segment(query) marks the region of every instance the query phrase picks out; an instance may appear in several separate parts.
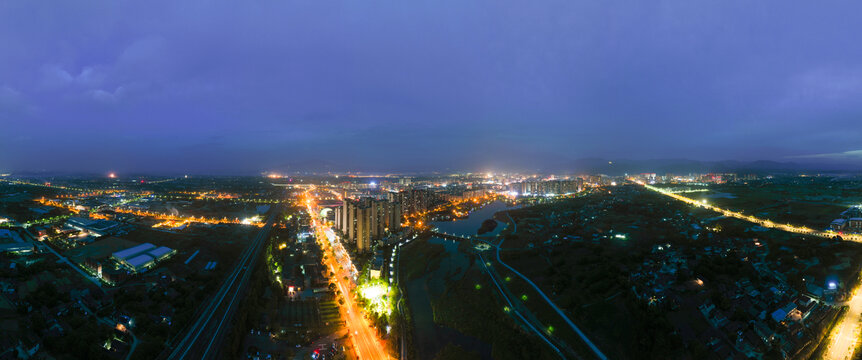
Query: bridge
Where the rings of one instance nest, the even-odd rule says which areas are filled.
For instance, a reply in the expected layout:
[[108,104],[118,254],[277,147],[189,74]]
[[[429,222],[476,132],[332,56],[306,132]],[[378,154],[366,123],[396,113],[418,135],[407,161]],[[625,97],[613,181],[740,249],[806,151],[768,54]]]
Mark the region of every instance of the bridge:
[[443,232],[432,231],[429,233],[433,236],[441,238],[448,240],[461,241],[470,241],[473,240],[469,237],[461,236],[463,235],[450,234]]

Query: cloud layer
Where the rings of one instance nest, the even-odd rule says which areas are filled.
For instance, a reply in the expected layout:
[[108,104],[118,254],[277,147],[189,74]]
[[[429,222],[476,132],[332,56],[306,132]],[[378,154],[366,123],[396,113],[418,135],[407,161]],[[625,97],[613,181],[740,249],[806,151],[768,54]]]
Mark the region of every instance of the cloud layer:
[[344,169],[461,169],[557,167],[579,157],[738,159],[791,159],[805,155],[843,153],[858,149],[862,135],[862,45],[853,35],[862,30],[862,9],[835,9],[807,3],[725,1],[717,3],[663,2],[484,1],[330,2],[123,1],[46,3],[14,0],[0,3],[0,126],[0,170],[165,171],[249,171],[317,163]]

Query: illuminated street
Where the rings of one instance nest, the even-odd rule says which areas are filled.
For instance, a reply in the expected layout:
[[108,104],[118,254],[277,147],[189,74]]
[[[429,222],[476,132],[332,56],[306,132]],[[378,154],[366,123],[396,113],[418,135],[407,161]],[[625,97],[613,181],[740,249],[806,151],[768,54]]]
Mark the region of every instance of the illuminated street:
[[362,2],[168,2],[4,0],[0,9],[0,168],[0,359],[490,360],[625,359],[862,359],[862,120],[862,44],[853,37],[862,22],[862,2],[847,2],[838,8],[807,2],[650,2],[627,6],[598,1]]
[[316,202],[313,194],[314,188],[304,193],[305,206],[309,215],[312,219],[312,225],[315,229],[316,237],[325,250],[326,257],[325,264],[335,275],[332,280],[336,283],[345,303],[341,306],[341,316],[345,319],[358,359],[389,359],[384,346],[377,337],[374,330],[363,316],[361,310],[352,298],[351,291],[355,285],[351,279],[355,270],[344,252],[340,257],[349,265],[345,269],[336,260],[336,252],[333,246],[328,245],[327,229],[325,225],[319,221]]
[[197,222],[211,224],[236,224],[253,225],[261,227],[264,225],[259,218],[253,219],[229,219],[225,217],[220,219],[214,218],[197,217],[191,216],[191,217],[144,211],[126,209],[118,207],[114,209],[115,212],[145,217],[149,217],[168,222],[172,226],[176,226],[183,223]]
[[852,359],[856,348],[862,336],[862,287],[857,287],[847,304],[849,307],[842,317],[833,329],[829,339],[828,351],[825,358],[830,359]]
[[640,181],[636,182],[648,189],[695,206],[702,207],[720,213],[725,216],[735,218],[756,224],[763,227],[775,229],[788,232],[830,238],[837,236],[841,236],[844,240],[858,242],[862,242],[862,235],[858,234],[849,234],[845,233],[841,234],[830,231],[820,231],[800,226],[795,226],[788,224],[779,224],[766,219],[762,219],[752,216],[714,206],[709,204],[705,201],[699,201],[663,189],[648,185]]

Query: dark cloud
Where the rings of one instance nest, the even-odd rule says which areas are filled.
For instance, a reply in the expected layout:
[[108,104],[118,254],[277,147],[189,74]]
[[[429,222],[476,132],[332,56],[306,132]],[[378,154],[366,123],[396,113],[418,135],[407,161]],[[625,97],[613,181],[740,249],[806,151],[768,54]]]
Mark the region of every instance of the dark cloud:
[[[117,1],[45,3],[13,0],[0,3],[0,127],[0,169],[24,169],[160,171],[258,170],[315,160],[348,169],[527,168],[555,167],[581,157],[816,160],[823,154],[856,154],[862,132],[862,44],[852,35],[860,32],[860,4],[839,10],[807,3],[728,1],[713,3],[669,2],[478,1],[338,2]],[[858,162],[857,156],[830,156]]]

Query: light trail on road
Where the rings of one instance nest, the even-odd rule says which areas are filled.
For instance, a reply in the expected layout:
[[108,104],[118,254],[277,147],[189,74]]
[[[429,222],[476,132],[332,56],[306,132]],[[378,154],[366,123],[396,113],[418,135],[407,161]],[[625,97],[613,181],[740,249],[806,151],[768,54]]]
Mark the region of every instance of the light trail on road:
[[341,307],[341,315],[344,319],[359,359],[389,359],[383,344],[377,337],[374,330],[362,315],[361,308],[354,302],[350,293],[351,285],[345,278],[351,276],[350,271],[346,269],[341,269],[337,262],[333,247],[327,244],[326,226],[318,220],[317,204],[313,195],[314,187],[305,192],[303,205],[304,203],[316,234],[316,238],[327,254],[325,264],[334,273],[333,280],[343,296],[344,303]]
[[640,181],[635,182],[648,189],[692,205],[702,207],[720,213],[725,216],[731,217],[749,222],[754,223],[765,228],[777,229],[782,231],[800,234],[816,236],[826,238],[833,238],[839,236],[846,241],[862,242],[862,235],[838,233],[831,231],[821,231],[802,226],[796,226],[788,224],[779,224],[767,219],[763,219],[707,204],[706,202],[696,200],[646,184]]
[[862,326],[862,287],[857,287],[847,304],[849,308],[834,327],[830,336],[829,341],[826,359],[852,359],[857,346],[862,335],[862,329],[859,328]]
[[150,217],[158,220],[178,222],[178,223],[189,222],[213,224],[237,224],[252,225],[261,227],[265,224],[259,220],[251,220],[229,219],[225,217],[221,218],[222,219],[214,218],[199,217],[191,216],[192,217],[145,211],[135,210],[117,207],[112,210],[118,213],[129,214],[142,217]]

